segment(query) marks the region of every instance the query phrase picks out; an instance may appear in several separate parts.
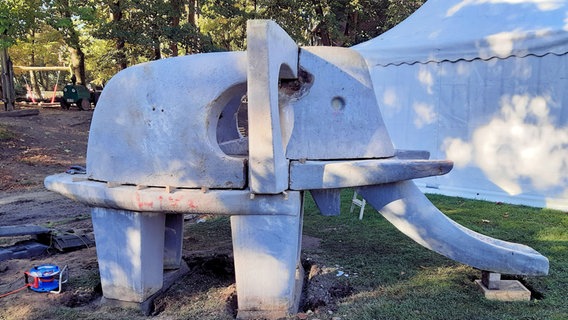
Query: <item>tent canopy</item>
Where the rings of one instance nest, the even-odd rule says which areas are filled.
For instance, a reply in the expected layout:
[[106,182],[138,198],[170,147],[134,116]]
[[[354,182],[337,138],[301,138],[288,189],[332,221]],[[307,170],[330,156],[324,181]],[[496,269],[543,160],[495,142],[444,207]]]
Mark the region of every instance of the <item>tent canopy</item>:
[[382,66],[433,62],[501,58],[513,56],[523,57],[529,55],[540,56],[551,53],[560,55],[568,52],[568,2],[561,0],[463,0],[459,1],[437,0],[428,0],[421,8],[403,22],[378,37],[353,47],[364,55],[371,67],[378,65]]
[[379,37],[353,47],[365,58],[369,66],[375,92],[385,124],[396,148],[429,150],[434,158],[447,158],[454,161],[454,168],[450,174],[422,179],[416,183],[425,191],[464,197],[568,210],[568,83],[568,0],[428,0],[423,6],[407,19]]

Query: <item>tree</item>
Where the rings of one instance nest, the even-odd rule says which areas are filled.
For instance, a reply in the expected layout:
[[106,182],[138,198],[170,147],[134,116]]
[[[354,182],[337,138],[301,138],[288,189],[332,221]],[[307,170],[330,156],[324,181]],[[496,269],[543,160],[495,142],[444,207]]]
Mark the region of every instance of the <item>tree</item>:
[[41,12],[37,9],[43,5],[42,0],[4,0],[0,2],[0,47],[7,48],[14,44],[19,39],[25,36],[26,32],[36,25],[40,16],[41,18]]
[[169,41],[169,48],[171,52],[171,56],[178,56],[178,40],[180,39],[180,35],[177,33],[180,29],[181,16],[182,16],[183,0],[170,0],[168,9],[169,27],[166,31],[166,37]]
[[[349,47],[377,36],[389,29],[404,19],[418,8],[425,1],[379,0],[309,0],[310,6],[304,6],[301,12],[306,12],[310,16],[309,32],[308,37],[310,45],[342,46]],[[301,1],[304,5],[307,1]]]
[[72,72],[76,79],[77,83],[82,84],[86,84],[85,69],[85,56],[82,49],[82,44],[80,40],[80,27],[84,20],[88,20],[92,18],[92,13],[89,7],[83,5],[84,1],[76,0],[52,0],[49,4],[47,11],[48,14],[46,18],[47,23],[59,31],[68,47],[71,63]]
[[[18,51],[27,44],[26,56],[34,58],[34,64],[47,63],[41,53],[54,51],[54,46],[64,47],[67,52],[62,55],[63,60],[71,60],[74,74],[79,82],[85,83],[87,77],[101,85],[113,74],[129,65],[170,56],[222,50],[244,50],[246,46],[246,21],[250,19],[272,19],[282,26],[299,45],[313,45],[351,46],[379,35],[400,21],[421,5],[424,1],[404,0],[102,0],[0,0],[0,18],[3,11],[13,26],[7,31],[12,45],[19,38]],[[45,42],[49,30],[54,30],[47,26],[51,26],[60,34],[60,38]],[[38,83],[44,82],[40,73]],[[3,19],[0,23],[0,28],[5,23]]]
[[[12,59],[15,66],[35,66],[39,67],[48,66],[65,66],[68,54],[67,47],[60,33],[45,23],[39,25],[28,33],[26,36],[19,40],[10,49]],[[26,72],[16,69],[15,74],[16,85],[23,82],[24,78],[29,79],[29,84],[33,91],[35,96],[38,97],[41,91],[50,91],[57,80],[57,72],[51,71],[28,71]],[[68,73],[64,73],[61,77],[63,79]]]
[[2,100],[4,103],[4,107],[6,111],[10,111],[14,110],[15,99],[15,95],[13,79],[13,69],[11,61],[8,55],[7,48],[0,48],[0,66],[2,71],[0,79],[0,91]]
[[215,44],[225,50],[241,50],[245,48],[244,40],[246,36],[246,19],[273,19],[298,43],[302,45],[351,46],[377,36],[401,21],[418,8],[425,1],[379,0],[257,0],[247,1],[225,0],[209,0],[201,2],[201,9],[202,15],[198,22],[201,31],[211,36]]
[[129,0],[106,0],[98,7],[96,19],[97,26],[93,28],[93,36],[99,39],[107,41],[113,44],[114,48],[108,50],[108,54],[106,58],[113,62],[116,66],[118,70],[122,70],[128,67],[126,49],[126,45],[128,38],[129,31],[125,16],[127,15],[129,4]]
[[201,32],[211,37],[213,43],[218,49],[230,51],[235,50],[243,50],[245,47],[246,33],[246,21],[256,16],[253,14],[256,1],[248,2],[249,1],[226,0],[210,0],[201,2],[200,10],[201,14],[197,22]]
[[8,48],[24,35],[26,31],[33,27],[37,20],[37,9],[41,4],[41,0],[5,0],[0,3],[0,59],[2,71],[0,79],[2,96],[6,110],[10,111],[14,109],[15,100],[12,62],[8,54]]
[[424,4],[425,0],[390,0],[387,12],[387,20],[383,32],[393,27],[399,23],[414,12]]

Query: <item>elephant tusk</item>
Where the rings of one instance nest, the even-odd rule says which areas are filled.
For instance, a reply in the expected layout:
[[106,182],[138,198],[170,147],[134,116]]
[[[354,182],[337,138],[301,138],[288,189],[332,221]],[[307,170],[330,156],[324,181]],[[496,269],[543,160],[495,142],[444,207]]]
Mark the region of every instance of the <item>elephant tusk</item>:
[[495,239],[475,232],[460,225],[447,217],[428,200],[412,181],[402,181],[400,182],[362,187],[357,188],[357,192],[361,195],[390,222],[398,229],[416,242],[427,248],[451,259],[482,270],[505,274],[536,276],[548,275],[549,265],[548,259],[530,247],[520,244]]

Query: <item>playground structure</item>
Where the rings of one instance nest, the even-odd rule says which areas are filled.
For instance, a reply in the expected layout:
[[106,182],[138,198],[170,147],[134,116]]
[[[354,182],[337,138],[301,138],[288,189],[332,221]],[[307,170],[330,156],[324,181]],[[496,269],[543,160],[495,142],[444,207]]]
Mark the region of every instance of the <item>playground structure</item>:
[[278,318],[297,311],[303,276],[300,260],[304,191],[310,192],[323,215],[339,215],[340,189],[352,188],[402,232],[423,246],[452,259],[489,272],[520,275],[547,275],[548,259],[529,247],[480,235],[455,223],[434,207],[410,179],[446,174],[452,169],[452,161],[430,160],[427,152],[395,150],[381,116],[366,63],[358,53],[350,49],[326,47],[300,47],[273,21],[253,20],[247,24],[247,52],[224,52],[172,58],[134,66],[120,72],[105,87],[93,116],[87,153],[87,171],[85,176],[58,174],[45,178],[46,188],[91,206],[104,299],[144,304],[163,288],[164,269],[182,268],[183,213],[230,215],[235,266],[239,318]]
[[37,96],[31,86],[32,86],[28,81],[26,76],[22,75],[25,83],[26,89],[26,97],[30,99],[32,103],[36,103],[36,100],[47,99],[51,104],[55,103],[56,96],[58,93],[59,83],[61,78],[60,76],[62,71],[65,72],[70,72],[70,68],[63,66],[44,66],[40,67],[36,66],[14,66],[14,68],[25,72],[30,72],[30,73],[38,71],[48,72],[57,71],[55,83],[49,97],[43,95]]
[[[26,92],[26,99],[34,104],[40,103],[44,106],[52,105],[53,106],[57,105],[64,109],[68,110],[71,106],[75,106],[81,110],[87,110],[91,109],[91,104],[96,105],[100,93],[96,90],[91,90],[81,84],[74,83],[72,76],[70,82],[65,81],[66,77],[61,75],[61,72],[67,73],[71,73],[70,67],[61,66],[44,66],[40,67],[28,66],[14,66],[15,69],[30,73],[30,83],[24,73],[20,77],[24,80]],[[31,72],[56,72],[55,81],[52,90],[37,93],[32,89]]]

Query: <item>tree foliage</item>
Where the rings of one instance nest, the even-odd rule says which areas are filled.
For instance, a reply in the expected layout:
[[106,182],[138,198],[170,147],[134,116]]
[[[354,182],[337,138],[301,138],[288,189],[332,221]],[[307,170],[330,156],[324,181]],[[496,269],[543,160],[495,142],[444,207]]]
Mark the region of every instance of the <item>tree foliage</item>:
[[[0,4],[0,45],[12,45],[11,52],[17,64],[28,65],[57,64],[60,56],[65,63],[74,67],[73,71],[77,78],[84,82],[91,81],[101,85],[118,71],[136,63],[180,55],[226,50],[244,50],[246,46],[246,21],[250,19],[271,19],[276,21],[301,45],[351,46],[374,37],[389,29],[420,7],[424,1],[403,0],[167,0],[3,0]],[[29,60],[34,47],[42,49],[35,51],[34,61]]]
[[0,47],[5,48],[11,46],[19,39],[25,35],[31,29],[35,28],[42,16],[43,16],[38,8],[43,6],[43,0],[2,0],[0,3]]

